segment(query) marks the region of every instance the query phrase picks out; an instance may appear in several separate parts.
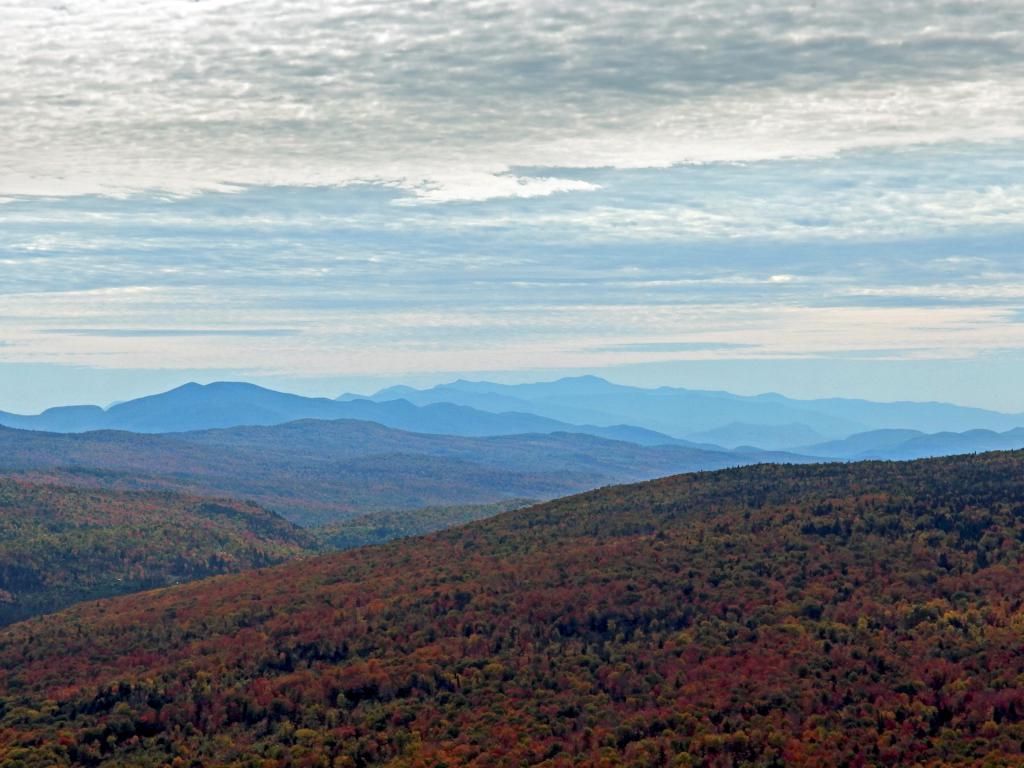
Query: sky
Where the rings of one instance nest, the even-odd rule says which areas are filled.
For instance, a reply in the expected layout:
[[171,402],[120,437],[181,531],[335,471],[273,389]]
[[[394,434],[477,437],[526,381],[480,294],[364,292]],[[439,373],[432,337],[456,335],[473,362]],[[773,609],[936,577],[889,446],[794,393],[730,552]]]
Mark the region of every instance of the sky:
[[311,395],[370,390],[398,381],[427,385],[461,376],[515,381],[594,371],[622,383],[720,388],[746,393],[940,400],[1024,412],[1024,51],[1024,7],[1016,0],[892,0],[596,2],[349,2],[197,0],[0,0],[0,358],[0,409],[25,412],[71,402],[108,403],[194,380],[245,379]]

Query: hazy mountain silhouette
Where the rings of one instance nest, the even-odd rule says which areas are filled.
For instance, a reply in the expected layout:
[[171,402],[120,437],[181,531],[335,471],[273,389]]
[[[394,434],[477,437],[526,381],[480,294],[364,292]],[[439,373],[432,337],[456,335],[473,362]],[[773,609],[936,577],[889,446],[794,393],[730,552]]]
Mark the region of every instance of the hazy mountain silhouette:
[[674,444],[695,445],[648,429],[620,425],[577,425],[528,413],[496,413],[450,403],[437,403],[419,406],[402,399],[375,401],[367,399],[336,400],[306,397],[272,390],[243,382],[218,382],[205,385],[190,383],[165,392],[120,403],[104,410],[96,406],[78,406],[53,408],[33,417],[0,412],[0,425],[14,428],[56,432],[80,432],[103,429],[121,430],[144,433],[166,433],[238,426],[279,424],[302,419],[355,419],[375,422],[393,428],[416,432],[470,436],[490,436],[530,433],[576,432],[645,445]]
[[240,426],[268,426],[303,419],[357,419],[411,432],[468,436],[491,436],[533,433],[573,432],[646,445],[672,444],[713,449],[751,445],[773,450],[812,445],[877,430],[914,430],[926,434],[984,429],[1001,432],[1024,425],[1024,416],[938,403],[884,403],[837,399],[800,401],[773,394],[749,397],[720,392],[663,387],[650,389],[617,385],[591,375],[529,384],[511,385],[461,381],[424,390],[394,386],[366,398],[347,394],[336,400],[280,392],[244,382],[193,383],[102,409],[96,406],[55,407],[33,417],[0,412],[0,426],[65,433],[112,429],[144,433],[165,433]]
[[736,448],[742,446],[758,446],[765,449],[784,450],[822,440],[822,435],[804,424],[796,423],[785,425],[768,425],[737,423],[738,422],[691,435],[691,439],[716,444],[728,448]]
[[700,440],[704,432],[737,423],[788,428],[797,423],[833,440],[876,429],[913,429],[928,433],[980,429],[1001,431],[1024,425],[1024,416],[942,403],[893,402],[884,403],[842,398],[798,400],[772,393],[754,396],[740,396],[726,392],[664,387],[649,389],[614,384],[596,376],[581,376],[554,381],[512,385],[462,380],[424,390],[387,388],[369,397],[375,400],[388,400],[400,393],[403,398],[420,405],[436,402],[451,402],[488,410],[496,408],[513,409],[562,420],[584,419],[596,425],[627,423],[687,439]]
[[902,460],[1002,450],[1016,450],[1024,448],[1024,428],[1016,428],[1002,433],[989,430],[971,430],[963,432],[943,432],[928,434],[912,430],[879,430],[858,434],[841,441],[831,441],[794,449],[803,454],[842,459],[881,459]]

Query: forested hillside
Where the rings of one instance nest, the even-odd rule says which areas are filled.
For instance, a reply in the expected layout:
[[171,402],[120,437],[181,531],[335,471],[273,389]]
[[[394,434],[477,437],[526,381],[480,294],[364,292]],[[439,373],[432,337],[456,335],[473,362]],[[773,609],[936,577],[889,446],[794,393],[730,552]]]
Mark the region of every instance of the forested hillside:
[[241,427],[166,435],[105,431],[78,434],[59,434],[0,428],[0,470],[37,478],[56,478],[65,484],[126,489],[170,489],[204,495],[222,495],[250,499],[304,526],[339,521],[367,512],[426,507],[486,504],[520,498],[548,499],[617,482],[635,481],[686,471],[717,468],[770,460],[801,460],[798,456],[706,450],[675,445],[645,446],[575,433],[531,434],[480,438],[410,433],[367,422],[306,420],[268,427]]
[[757,466],[609,488],[506,514],[441,533],[75,608],[8,628],[0,634],[0,751],[10,765],[463,766],[656,766],[1021,765],[1024,760],[1024,610],[1024,455],[1017,453],[893,463],[805,466]]
[[383,543],[397,538],[430,533],[490,517],[500,513],[528,506],[531,502],[524,499],[514,499],[485,505],[470,505],[431,507],[408,510],[397,510],[368,513],[352,519],[315,528],[312,533],[325,549],[336,550]]
[[234,501],[181,496],[169,493],[125,493],[75,489],[0,479],[0,625],[67,606],[77,601],[99,598],[277,563],[308,551],[314,543],[304,531],[256,505]]

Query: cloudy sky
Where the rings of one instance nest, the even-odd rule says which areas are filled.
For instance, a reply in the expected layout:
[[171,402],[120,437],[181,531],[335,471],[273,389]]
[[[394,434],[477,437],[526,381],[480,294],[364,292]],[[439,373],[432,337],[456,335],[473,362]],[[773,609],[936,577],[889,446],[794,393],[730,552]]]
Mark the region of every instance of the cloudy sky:
[[244,378],[303,392],[332,394],[401,380],[424,383],[466,374],[512,380],[592,370],[624,382],[890,399],[939,399],[1024,411],[1024,57],[1024,8],[1018,0],[597,1],[572,5],[562,2],[312,2],[308,0],[0,0],[0,409],[29,411],[61,402],[107,402],[193,379]]

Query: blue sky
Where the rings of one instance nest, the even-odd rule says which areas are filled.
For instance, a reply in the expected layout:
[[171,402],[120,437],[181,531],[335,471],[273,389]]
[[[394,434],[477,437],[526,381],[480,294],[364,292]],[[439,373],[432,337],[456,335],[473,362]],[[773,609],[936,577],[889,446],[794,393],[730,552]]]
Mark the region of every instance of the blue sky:
[[516,380],[593,370],[623,382],[886,399],[938,399],[1024,411],[1024,253],[1024,15],[1016,2],[703,3],[598,2],[569,12],[558,3],[329,3],[280,0],[20,3],[0,2],[5,18],[0,120],[12,130],[0,150],[0,409],[28,411],[63,402],[110,402],[192,379],[245,378],[308,393],[335,394],[401,380],[428,383],[462,375]]

